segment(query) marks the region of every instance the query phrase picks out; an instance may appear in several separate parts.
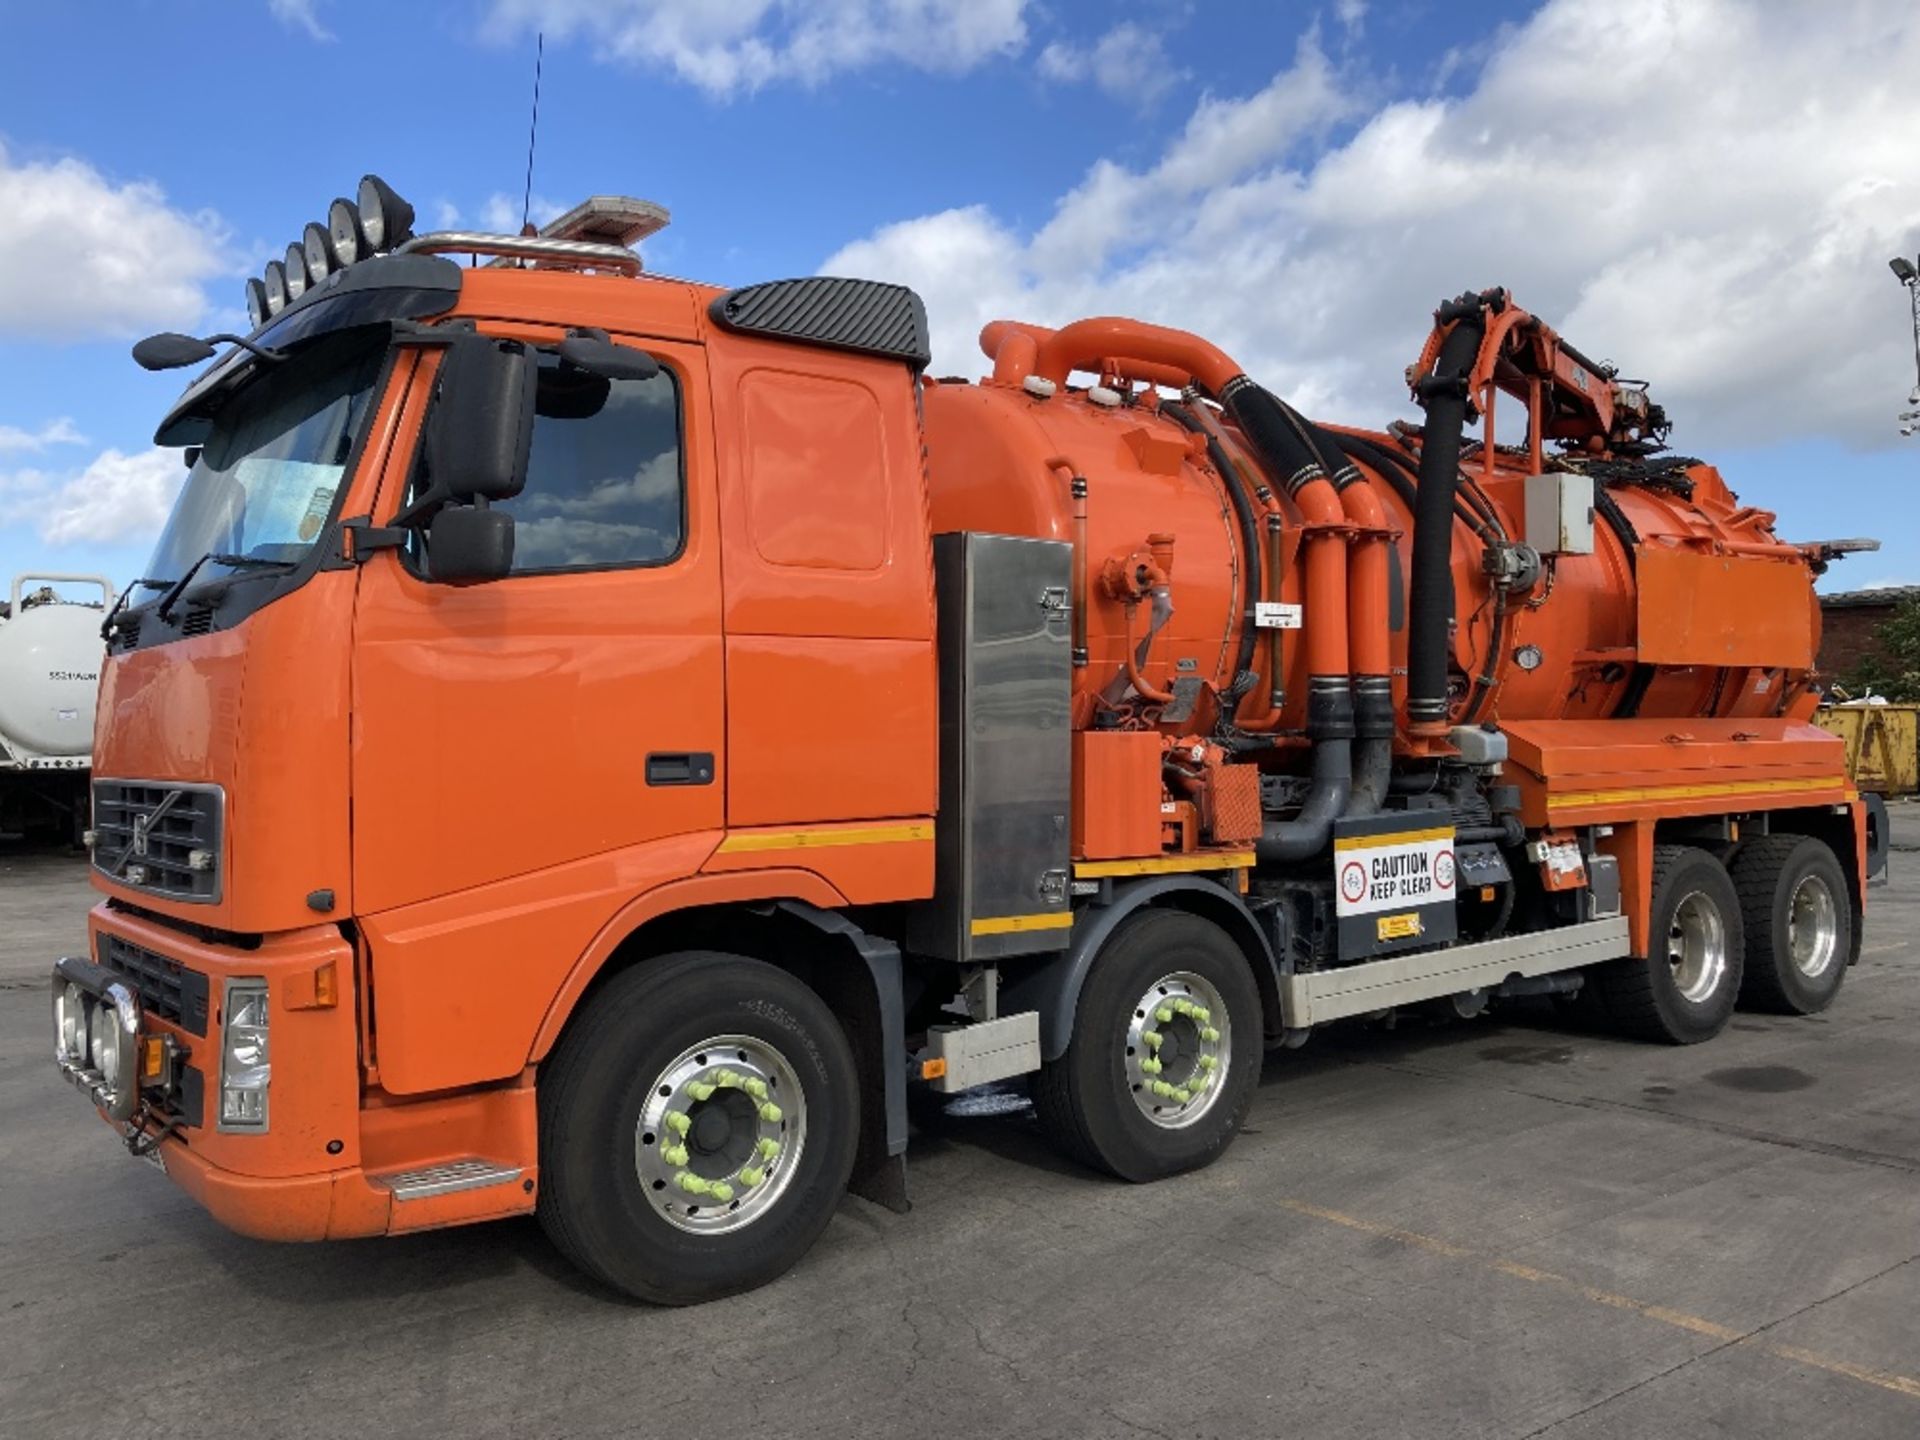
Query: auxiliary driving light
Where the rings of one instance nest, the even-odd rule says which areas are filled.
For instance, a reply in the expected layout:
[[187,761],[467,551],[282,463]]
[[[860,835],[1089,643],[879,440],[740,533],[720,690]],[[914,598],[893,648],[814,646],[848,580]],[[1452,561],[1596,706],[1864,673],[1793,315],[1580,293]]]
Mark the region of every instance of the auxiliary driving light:
[[253,328],[257,330],[271,317],[265,287],[260,279],[252,278],[247,281],[245,286],[248,315]]
[[289,302],[299,299],[309,287],[310,282],[304,250],[297,241],[287,247],[284,263],[286,291]]
[[359,212],[352,202],[342,197],[332,200],[327,213],[327,226],[334,256],[340,268],[350,266],[362,257],[368,248],[362,228]]
[[263,283],[269,315],[276,315],[287,305],[289,298],[288,278],[284,265],[278,260],[269,262],[265,268]]
[[369,174],[362,178],[357,194],[362,229],[370,252],[390,251],[409,238],[414,217],[414,209],[377,176]]
[[78,985],[68,982],[59,992],[57,1020],[59,1044],[62,1055],[69,1063],[84,1066],[87,1061],[88,1049],[85,994]]
[[311,222],[305,227],[302,237],[302,248],[310,283],[316,286],[337,267],[328,228],[317,222]]

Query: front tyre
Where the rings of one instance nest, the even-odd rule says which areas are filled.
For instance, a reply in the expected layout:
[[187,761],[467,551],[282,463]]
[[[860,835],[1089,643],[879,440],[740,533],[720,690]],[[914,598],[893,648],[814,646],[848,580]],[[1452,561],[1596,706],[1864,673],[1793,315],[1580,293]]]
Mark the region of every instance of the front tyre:
[[1678,1044],[1698,1043],[1716,1036],[1730,1020],[1741,988],[1745,949],[1740,901],[1726,868],[1710,854],[1693,846],[1655,846],[1647,957],[1620,960],[1594,967],[1588,981],[1602,1010],[1620,1030],[1635,1037]]
[[1746,942],[1746,965],[1740,997],[1744,1005],[1785,1014],[1811,1015],[1829,1007],[1840,989],[1852,951],[1852,912],[1846,878],[1833,851],[1816,838],[1779,833],[1747,842],[1736,854],[1730,871],[1742,904]]
[[1222,1154],[1245,1120],[1259,1077],[1263,1047],[1260,997],[1245,956],[1218,926],[1179,911],[1145,910],[1123,922],[1097,956],[1080,997],[1068,1052],[1044,1066],[1032,1085],[1036,1112],[1043,1129],[1058,1148],[1083,1163],[1131,1181],[1147,1181],[1204,1166]]
[[844,1032],[820,998],[793,977],[761,961],[711,952],[689,952],[649,962],[614,978],[590,1001],[544,1067],[539,1081],[540,1220],[555,1245],[581,1268],[628,1294],[660,1304],[690,1304],[754,1288],[780,1275],[805,1254],[828,1224],[848,1181],[858,1140],[857,1073]]

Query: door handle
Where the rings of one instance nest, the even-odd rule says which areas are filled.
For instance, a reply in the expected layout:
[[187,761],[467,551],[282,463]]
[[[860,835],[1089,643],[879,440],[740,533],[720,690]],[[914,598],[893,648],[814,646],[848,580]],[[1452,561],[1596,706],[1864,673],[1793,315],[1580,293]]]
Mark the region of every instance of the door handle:
[[715,771],[713,752],[652,752],[646,757],[646,783],[651,786],[707,785],[712,783]]

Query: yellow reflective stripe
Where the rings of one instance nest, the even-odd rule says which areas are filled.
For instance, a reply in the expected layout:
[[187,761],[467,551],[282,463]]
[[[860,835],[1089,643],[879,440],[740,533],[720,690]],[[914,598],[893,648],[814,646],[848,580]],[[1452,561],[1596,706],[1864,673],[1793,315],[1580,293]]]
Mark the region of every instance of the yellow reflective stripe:
[[1413,831],[1398,831],[1369,836],[1352,836],[1336,839],[1334,846],[1336,851],[1452,839],[1456,833],[1453,827],[1447,826]]
[[730,834],[718,845],[718,853],[733,853],[933,841],[934,823],[927,821],[901,825],[847,829],[820,828],[778,832],[754,832]]
[[1741,794],[1760,795],[1801,793],[1825,790],[1845,790],[1848,784],[1843,777],[1779,780],[1730,781],[1571,792],[1557,795],[1549,794],[1547,801],[1549,808],[1586,808],[1598,805],[1630,804],[1669,800],[1702,799]]
[[1074,871],[1076,878],[1089,878],[1247,868],[1256,863],[1253,851],[1238,851],[1161,857],[1152,859],[1075,862]]
[[1071,912],[1056,912],[975,919],[969,928],[974,936],[1069,928],[1074,924]]

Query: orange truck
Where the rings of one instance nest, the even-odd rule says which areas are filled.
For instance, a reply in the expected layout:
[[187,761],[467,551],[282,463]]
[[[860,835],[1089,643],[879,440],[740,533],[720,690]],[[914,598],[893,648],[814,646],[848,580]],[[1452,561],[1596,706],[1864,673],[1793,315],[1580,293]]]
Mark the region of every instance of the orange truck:
[[895,284],[814,277],[725,290],[644,273],[632,245],[667,219],[647,203],[597,196],[536,235],[413,234],[407,204],[373,176],[249,286],[250,335],[149,337],[134,353],[150,369],[207,362],[157,431],[190,468],[147,573],[108,615],[95,744],[90,945],[52,976],[57,1062],[125,1141],[235,1230],[285,1241],[391,1234],[537,1212],[559,1249],[611,1287],[686,1304],[767,1282],[805,1254],[848,1189],[904,1209],[909,1096],[1026,1078],[1040,1126],[1072,1157],[1137,1182],[1218,1158],[1248,1114],[1264,1054],[1334,1020],[1419,1006],[1468,1017],[1515,997],[1556,996],[1654,1041],[1707,1040],[1741,1002],[1804,1015],[1829,1005],[1858,952],[1867,880],[1883,859],[1837,740],[1814,726],[1815,573],[1858,542],[1787,543],[1704,462],[1665,454],[1662,408],[1496,290],[1447,301],[1408,377],[1423,420],[1371,432],[1309,421],[1196,335],[1123,319],[986,327],[984,379],[934,378],[921,301]]

